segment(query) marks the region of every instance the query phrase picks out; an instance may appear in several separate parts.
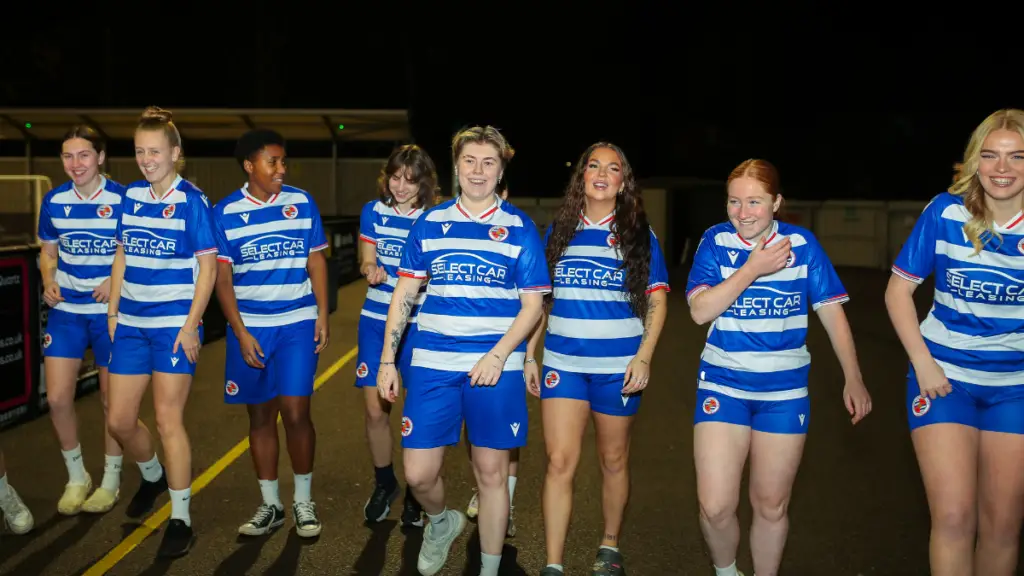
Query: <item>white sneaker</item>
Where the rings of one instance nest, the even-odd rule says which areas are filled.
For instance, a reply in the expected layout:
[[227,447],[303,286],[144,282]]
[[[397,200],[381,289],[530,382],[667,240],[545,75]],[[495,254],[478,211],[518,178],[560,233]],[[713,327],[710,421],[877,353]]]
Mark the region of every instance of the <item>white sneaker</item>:
[[66,484],[64,491],[57,505],[57,510],[59,514],[69,516],[78,514],[92,489],[92,481],[91,477],[87,472],[85,484],[74,484],[70,483]]
[[424,576],[432,576],[436,574],[443,568],[454,540],[462,533],[467,523],[465,515],[460,511],[448,509],[446,513],[447,518],[445,524],[448,532],[441,534],[435,534],[435,526],[428,522],[425,529],[422,543],[418,558],[417,569]]
[[473,488],[473,494],[469,503],[466,510],[466,516],[469,518],[476,518],[479,512],[478,488]]
[[34,518],[30,511],[12,486],[8,486],[8,495],[0,500],[0,510],[3,514],[5,522],[15,534],[24,534],[30,531],[34,526]]
[[85,501],[81,507],[82,512],[95,513],[105,513],[112,509],[119,500],[119,489],[112,492],[108,489],[101,486],[94,491]]

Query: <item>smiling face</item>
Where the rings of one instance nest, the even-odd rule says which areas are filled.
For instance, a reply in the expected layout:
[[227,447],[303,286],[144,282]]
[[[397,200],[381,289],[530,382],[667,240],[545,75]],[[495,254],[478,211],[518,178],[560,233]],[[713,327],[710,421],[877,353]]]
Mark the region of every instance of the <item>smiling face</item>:
[[105,161],[105,153],[96,151],[92,143],[83,138],[72,138],[63,142],[61,155],[64,169],[66,173],[72,180],[77,188],[90,195],[93,191],[85,188],[98,180],[100,165]]
[[583,176],[585,196],[592,201],[605,202],[613,199],[623,190],[623,179],[622,160],[614,150],[602,147],[595,150],[591,153]]
[[412,168],[408,166],[404,166],[390,176],[388,183],[388,189],[392,196],[396,205],[404,209],[416,200],[419,190],[419,185],[413,178]]
[[172,147],[164,130],[158,130],[138,129],[135,134],[135,151],[137,163],[145,179],[150,183],[161,182],[167,179],[175,173],[175,165],[180,155],[180,147]]
[[1024,138],[1015,130],[1000,129],[992,131],[985,139],[980,154],[978,174],[981,185],[988,196],[998,202],[1018,199],[1024,189]]
[[782,199],[781,195],[777,195],[774,199],[761,182],[751,177],[743,176],[732,180],[728,186],[727,212],[729,219],[741,237],[750,242],[757,241],[773,223],[775,211],[779,208]]
[[483,201],[493,193],[502,174],[502,166],[499,151],[494,145],[487,143],[468,142],[462,147],[457,164],[459,185],[463,194],[473,201]]
[[270,196],[281,193],[284,178],[287,170],[285,162],[286,154],[282,146],[275,144],[269,144],[262,149],[250,160],[246,162],[245,170],[249,173],[251,186],[255,186]]

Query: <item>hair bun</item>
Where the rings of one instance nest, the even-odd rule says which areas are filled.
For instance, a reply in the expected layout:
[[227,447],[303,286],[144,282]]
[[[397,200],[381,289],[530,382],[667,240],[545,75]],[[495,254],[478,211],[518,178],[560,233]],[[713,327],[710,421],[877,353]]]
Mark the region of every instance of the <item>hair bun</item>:
[[171,111],[162,109],[162,108],[155,106],[151,106],[146,108],[141,117],[141,120],[156,120],[165,123],[170,123],[173,119],[173,115]]

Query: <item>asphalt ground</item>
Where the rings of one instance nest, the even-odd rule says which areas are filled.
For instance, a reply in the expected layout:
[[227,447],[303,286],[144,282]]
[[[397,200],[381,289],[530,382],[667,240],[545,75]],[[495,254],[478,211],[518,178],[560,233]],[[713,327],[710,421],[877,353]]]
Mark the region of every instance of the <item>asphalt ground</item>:
[[[138,468],[126,462],[120,504],[103,516],[59,517],[55,508],[67,476],[48,417],[34,420],[0,434],[11,481],[36,516],[36,528],[26,536],[0,536],[0,574],[57,575],[96,574],[130,575],[353,574],[414,575],[421,530],[404,531],[397,523],[398,509],[383,524],[367,527],[361,513],[372,486],[373,473],[364,439],[362,395],[354,387],[356,328],[366,285],[359,281],[340,289],[338,311],[332,316],[330,345],[319,362],[320,386],[313,400],[313,416],[319,437],[312,491],[325,528],[319,538],[307,542],[295,536],[290,509],[292,478],[286,451],[281,447],[281,493],[290,517],[284,527],[268,537],[243,539],[235,531],[252,513],[261,498],[245,441],[248,425],[244,408],[225,405],[222,401],[224,340],[205,345],[185,417],[193,448],[194,493],[191,512],[198,540],[188,556],[168,563],[154,560],[168,510],[166,494],[158,501],[156,515],[143,525],[124,516],[124,508],[139,483]],[[874,413],[854,428],[842,404],[843,375],[821,324],[812,320],[808,343],[812,356],[809,437],[790,509],[791,530],[781,573],[797,575],[927,575],[928,509],[909,438],[904,401],[906,358],[885,314],[883,298],[887,272],[845,268],[839,272],[852,298],[845,307],[854,331],[865,381],[874,399]],[[635,426],[631,452],[632,492],[621,543],[629,575],[713,575],[699,528],[692,450],[692,426],[697,368],[706,330],[691,321],[685,301],[685,269],[673,271],[668,320],[652,364],[652,377]],[[501,574],[538,574],[545,560],[540,497],[545,464],[539,402],[530,396],[529,444],[523,451],[515,499],[518,535],[506,541]],[[601,481],[591,427],[587,433],[576,482],[576,497],[565,562],[568,574],[587,574],[601,534]],[[85,462],[96,484],[102,478],[102,413],[98,393],[77,401]],[[463,445],[448,451],[444,471],[450,506],[465,509],[474,483]],[[443,574],[479,574],[479,544],[473,523],[455,544]],[[749,575],[752,571],[747,542],[750,513],[744,484],[740,513],[743,532],[738,566]],[[147,393],[141,417],[155,430],[151,398]],[[399,408],[392,415],[400,478]],[[930,305],[930,286],[918,291],[921,313]]]

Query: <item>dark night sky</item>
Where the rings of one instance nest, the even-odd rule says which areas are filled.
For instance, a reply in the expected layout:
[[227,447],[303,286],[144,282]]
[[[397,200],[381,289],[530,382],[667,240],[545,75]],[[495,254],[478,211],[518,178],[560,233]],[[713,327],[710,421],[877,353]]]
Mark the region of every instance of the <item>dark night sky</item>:
[[[508,172],[513,194],[558,195],[568,176],[565,161],[574,161],[593,140],[610,139],[624,147],[639,176],[694,176],[723,179],[735,163],[759,155],[778,164],[791,197],[927,198],[945,186],[972,128],[993,110],[1022,103],[971,87],[969,70],[984,66],[984,57],[942,39],[959,33],[949,15],[916,14],[912,23],[881,14],[759,14],[737,9],[721,9],[719,15],[682,8],[630,8],[608,12],[589,5],[560,17],[537,13],[522,23],[513,17],[467,22],[421,9],[398,20],[396,11],[353,19],[352,11],[304,15],[300,23],[266,14],[254,25],[189,19],[185,41],[161,43],[151,50],[109,20],[91,29],[87,45],[93,58],[84,58],[79,22],[20,30],[0,47],[4,67],[0,106],[131,107],[263,107],[410,108],[414,136],[434,157],[446,184],[450,168],[448,144],[453,130],[466,123],[491,123],[501,128],[518,152]],[[165,79],[153,82],[154,69],[166,71]],[[443,22],[431,27],[423,22],[429,15]]]

